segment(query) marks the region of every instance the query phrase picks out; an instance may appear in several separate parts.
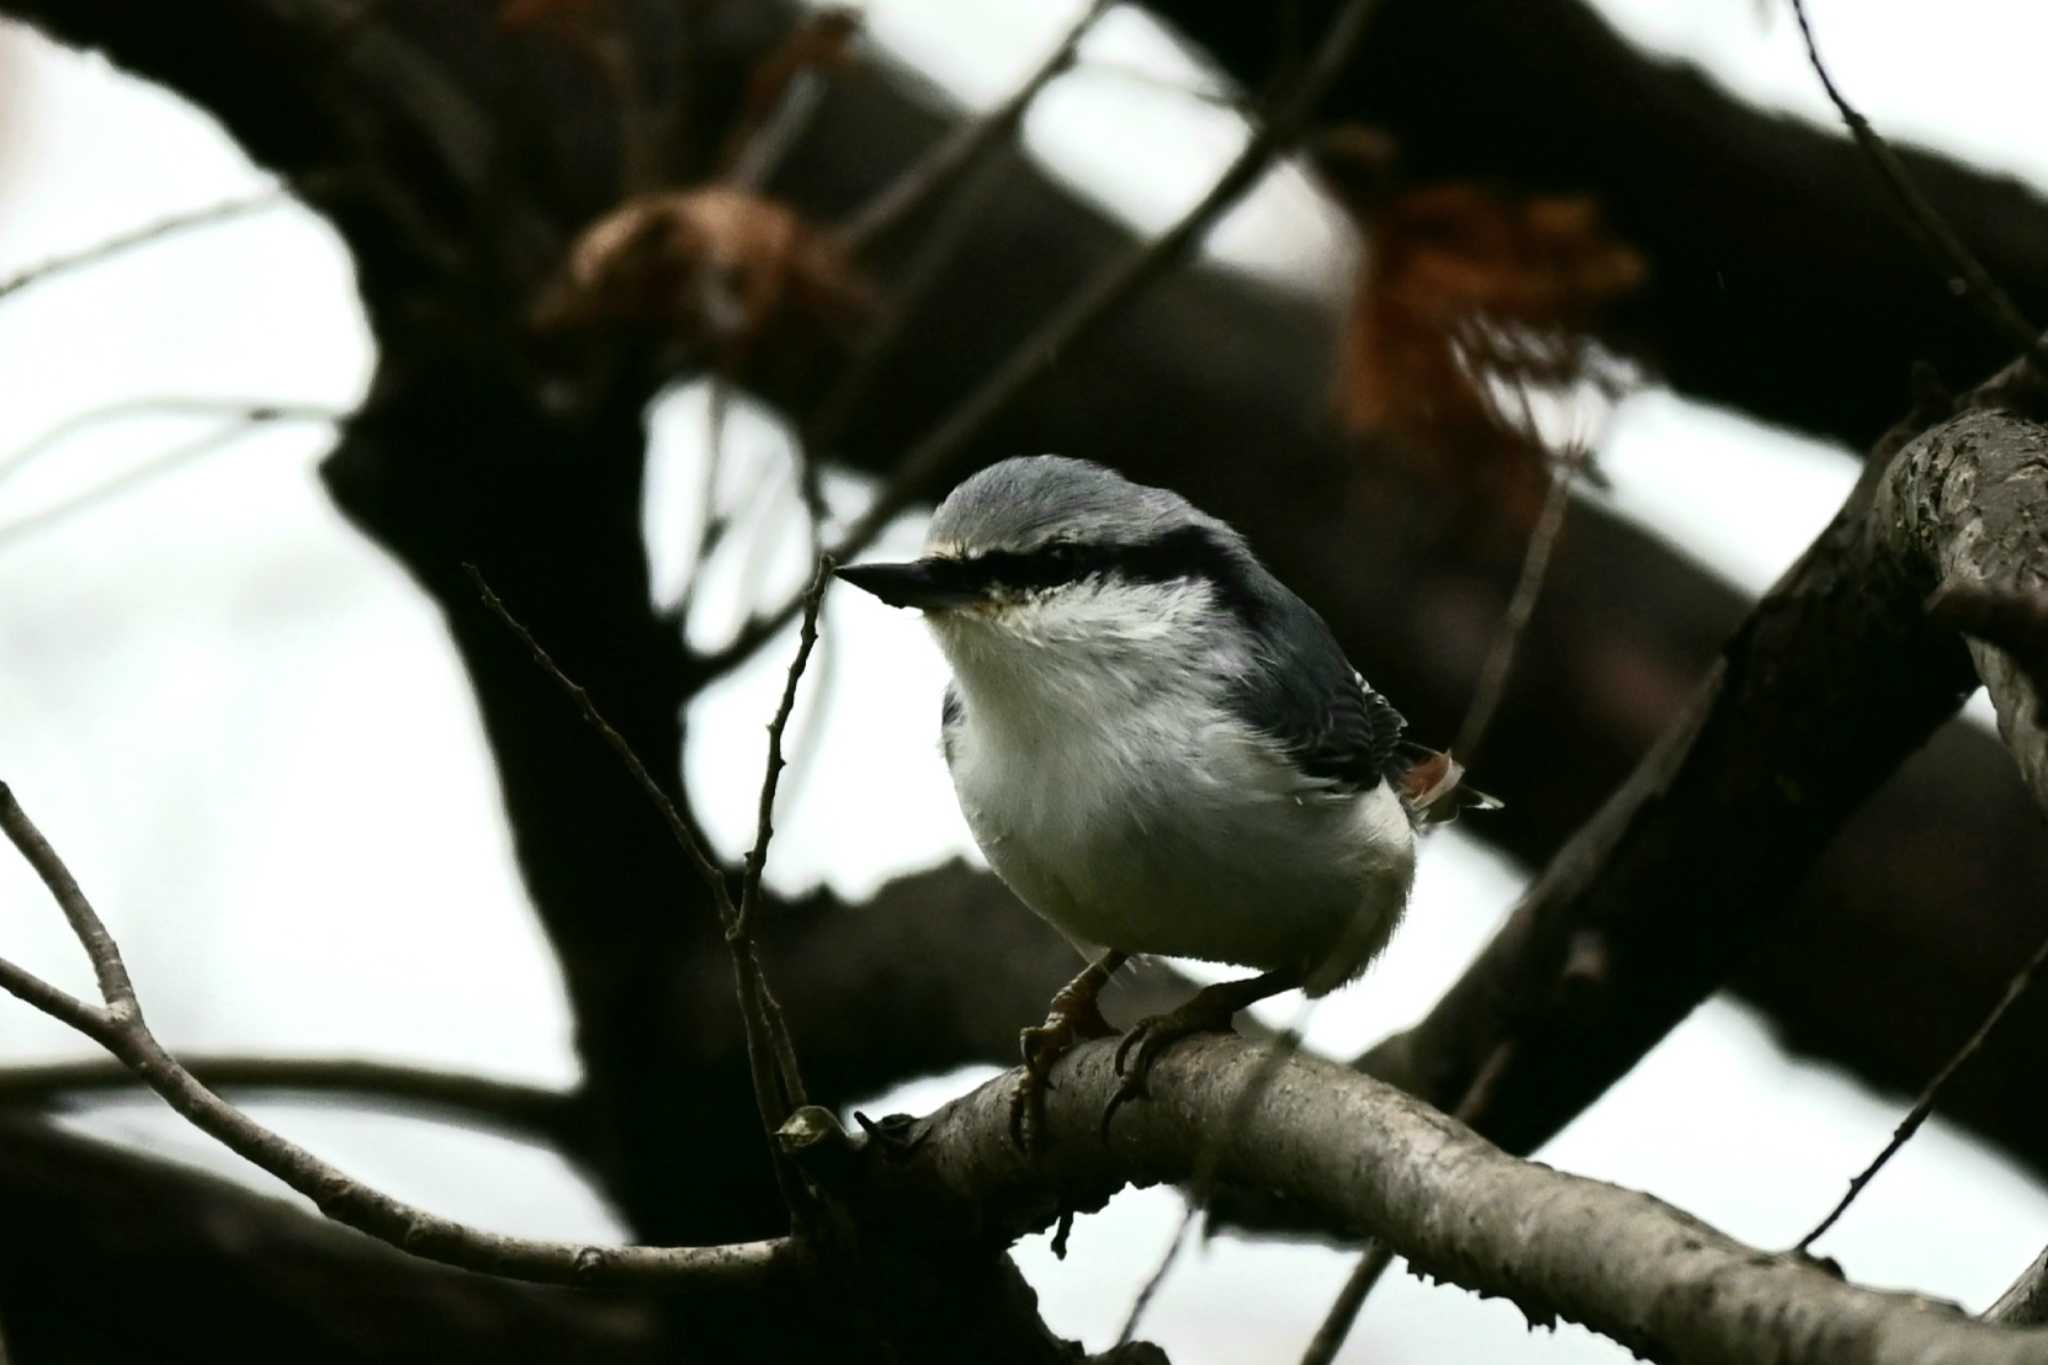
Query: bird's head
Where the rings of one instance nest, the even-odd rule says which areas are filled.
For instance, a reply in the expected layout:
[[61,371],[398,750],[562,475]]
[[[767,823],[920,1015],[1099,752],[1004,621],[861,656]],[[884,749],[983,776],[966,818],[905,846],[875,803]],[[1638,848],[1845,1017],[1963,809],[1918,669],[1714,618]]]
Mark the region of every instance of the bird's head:
[[934,512],[923,555],[909,562],[853,565],[838,570],[839,577],[893,606],[921,609],[956,668],[987,654],[1011,657],[1019,648],[1052,647],[1069,654],[1116,653],[1168,638],[1196,647],[1221,623],[1257,610],[1260,569],[1236,532],[1171,491],[1133,483],[1116,472],[1090,462],[1052,456],[1017,457],[989,466],[958,486]]

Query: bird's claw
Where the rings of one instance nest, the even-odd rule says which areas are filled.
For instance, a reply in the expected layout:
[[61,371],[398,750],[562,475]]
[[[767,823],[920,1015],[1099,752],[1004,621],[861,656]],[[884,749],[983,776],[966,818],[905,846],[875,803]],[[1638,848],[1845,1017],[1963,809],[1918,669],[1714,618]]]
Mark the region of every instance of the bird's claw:
[[1044,1024],[1020,1030],[1019,1041],[1023,1073],[1011,1097],[1009,1123],[1012,1144],[1026,1153],[1036,1150],[1038,1137],[1044,1130],[1045,1093],[1054,1088],[1050,1073],[1057,1061],[1081,1042],[1113,1036],[1115,1031],[1107,1024],[1093,998],[1078,998],[1064,991],[1054,999]]
[[1150,1070],[1160,1056],[1177,1042],[1201,1032],[1229,1032],[1234,1010],[1213,1008],[1198,998],[1178,1009],[1141,1020],[1124,1034],[1114,1054],[1114,1069],[1122,1081],[1105,1106],[1100,1123],[1100,1136],[1107,1142],[1113,1117],[1125,1103],[1149,1097],[1148,1080]]

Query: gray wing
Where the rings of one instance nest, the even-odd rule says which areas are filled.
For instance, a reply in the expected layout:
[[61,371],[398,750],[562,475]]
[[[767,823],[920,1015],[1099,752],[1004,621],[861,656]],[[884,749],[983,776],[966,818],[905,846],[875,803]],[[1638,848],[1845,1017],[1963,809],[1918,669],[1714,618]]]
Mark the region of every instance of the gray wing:
[[1236,700],[1239,716],[1280,743],[1307,775],[1341,789],[1367,790],[1396,774],[1398,749],[1407,723],[1398,711],[1352,668],[1322,618],[1298,599],[1278,604],[1266,654],[1241,681]]
[[1398,711],[1347,666],[1344,680],[1331,687],[1287,686],[1279,721],[1262,727],[1283,745],[1306,774],[1346,789],[1367,790],[1392,775],[1405,721]]

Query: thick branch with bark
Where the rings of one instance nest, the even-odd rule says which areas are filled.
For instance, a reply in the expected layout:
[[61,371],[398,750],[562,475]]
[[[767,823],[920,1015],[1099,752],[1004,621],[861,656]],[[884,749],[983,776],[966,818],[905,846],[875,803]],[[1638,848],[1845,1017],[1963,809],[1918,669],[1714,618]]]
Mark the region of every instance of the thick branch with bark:
[[2048,1329],[2014,1330],[1979,1323],[1948,1304],[1852,1287],[1806,1257],[1761,1252],[1650,1196],[1510,1157],[1457,1121],[1399,1091],[1326,1062],[1298,1056],[1284,1063],[1261,1104],[1233,1123],[1236,1095],[1268,1061],[1264,1047],[1212,1034],[1175,1046],[1150,1073],[1151,1099],[1121,1108],[1106,1142],[1099,1135],[1102,1110],[1119,1086],[1112,1041],[1085,1045],[1058,1064],[1049,1101],[1045,1150],[1027,1157],[1010,1143],[1008,1076],[865,1144],[847,1138],[824,1110],[804,1110],[784,1134],[822,1183],[877,1215],[872,1223],[915,1245],[995,1246],[1056,1221],[1064,1209],[1095,1209],[1125,1185],[1185,1181],[1212,1155],[1222,1179],[1296,1200],[1331,1224],[1385,1239],[1421,1271],[1486,1295],[1510,1298],[1534,1324],[1564,1318],[1590,1326],[1653,1361],[1709,1365],[1917,1365],[2040,1361],[2048,1351]]
[[[2038,422],[2039,397],[2008,375],[1983,387],[1960,413],[1909,441],[1889,440],[1831,526],[1756,609],[1686,713],[1603,810],[1552,862],[1498,936],[1419,1025],[1371,1050],[1360,1066],[1441,1104],[1458,1103],[1487,1074],[1477,1125],[1513,1150],[1532,1150],[1588,1104],[1712,990],[1789,902],[1795,885],[1852,808],[1960,702],[1978,679],[1960,636],[1931,618],[1924,605],[1942,582],[2036,585],[2048,576],[2048,540],[2039,529],[2048,434]],[[2032,688],[2001,653],[1978,646],[1978,663],[1995,692],[2023,767],[2042,747]]]
[[455,1360],[670,1362],[695,1359],[656,1306],[602,1295],[530,1286],[428,1265],[286,1204],[205,1175],[15,1118],[0,1123],[0,1299],[12,1361],[211,1362],[287,1358],[315,1365],[355,1365],[369,1359],[429,1365]]

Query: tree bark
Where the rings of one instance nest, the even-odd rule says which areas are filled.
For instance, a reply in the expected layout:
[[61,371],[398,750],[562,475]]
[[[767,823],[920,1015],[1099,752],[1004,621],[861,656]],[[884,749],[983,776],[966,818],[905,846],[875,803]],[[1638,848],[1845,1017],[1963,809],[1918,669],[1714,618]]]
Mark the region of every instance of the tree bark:
[[1980,1323],[1948,1304],[1848,1286],[1814,1260],[1750,1248],[1653,1197],[1509,1157],[1459,1123],[1400,1091],[1299,1055],[1282,1065],[1261,1102],[1239,1117],[1237,1098],[1267,1063],[1264,1047],[1214,1034],[1177,1046],[1161,1058],[1149,1077],[1151,1098],[1121,1107],[1105,1141],[1099,1132],[1103,1107],[1120,1086],[1111,1041],[1088,1044],[1058,1064],[1047,1110],[1047,1145],[1037,1156],[1020,1155],[1009,1139],[1010,1077],[1001,1078],[878,1141],[851,1142],[825,1110],[803,1110],[785,1131],[818,1178],[845,1193],[865,1224],[922,1247],[999,1245],[1075,1211],[1097,1208],[1125,1185],[1188,1181],[1210,1159],[1225,1182],[1280,1194],[1357,1233],[1384,1239],[1422,1273],[1514,1302],[1533,1325],[1578,1321],[1653,1361],[1706,1365],[1918,1365],[2039,1361],[2048,1357],[2048,1329],[2016,1330]]
[[[1888,441],[1830,527],[1757,607],[1690,708],[1601,811],[1555,858],[1503,929],[1417,1027],[1372,1049],[1360,1066],[1438,1104],[1477,1112],[1479,1127],[1511,1150],[1531,1151],[1588,1104],[1713,989],[1789,901],[1798,881],[1850,811],[1978,682],[1962,638],[1930,617],[1926,604],[1943,582],[2035,585],[2048,580],[2048,539],[2038,529],[2048,433],[2039,425],[2040,395],[2014,371],[1982,387],[1957,414],[1909,440]],[[1978,647],[1976,664],[1995,688],[2023,769],[2042,745],[2032,689],[2001,654]]]

